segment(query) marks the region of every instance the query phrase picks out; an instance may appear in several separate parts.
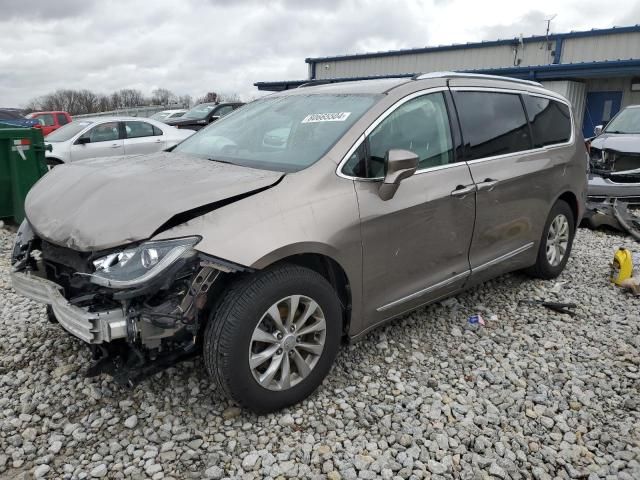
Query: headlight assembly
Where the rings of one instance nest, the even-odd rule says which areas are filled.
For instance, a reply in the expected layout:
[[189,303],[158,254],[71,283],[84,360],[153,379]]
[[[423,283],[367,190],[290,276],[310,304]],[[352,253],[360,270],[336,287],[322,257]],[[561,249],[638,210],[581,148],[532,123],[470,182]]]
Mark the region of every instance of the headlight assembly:
[[200,241],[200,237],[186,237],[177,239],[146,242],[134,248],[128,249],[99,258],[93,262],[95,271],[91,276],[90,282],[99,285],[114,288],[124,288],[135,287],[150,281],[179,259],[194,255],[193,247]]

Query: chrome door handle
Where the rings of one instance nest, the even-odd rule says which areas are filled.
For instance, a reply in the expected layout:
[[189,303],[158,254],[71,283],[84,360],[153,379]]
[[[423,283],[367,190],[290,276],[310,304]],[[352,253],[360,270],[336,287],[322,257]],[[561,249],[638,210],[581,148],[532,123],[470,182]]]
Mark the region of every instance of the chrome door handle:
[[478,183],[477,186],[478,191],[491,191],[499,182],[498,180],[487,178],[482,182]]
[[458,185],[455,190],[452,191],[450,195],[453,197],[462,198],[463,198],[467,195],[476,191],[476,186],[475,184],[472,184],[468,185]]
[[113,144],[112,143],[111,148],[118,148],[121,146],[118,144]]

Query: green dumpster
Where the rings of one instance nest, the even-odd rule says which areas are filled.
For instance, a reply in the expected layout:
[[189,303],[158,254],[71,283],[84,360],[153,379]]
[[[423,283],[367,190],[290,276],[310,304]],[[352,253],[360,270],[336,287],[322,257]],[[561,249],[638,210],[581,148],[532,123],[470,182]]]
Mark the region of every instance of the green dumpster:
[[0,218],[12,218],[18,223],[22,222],[24,215],[24,201],[29,190],[47,171],[44,152],[46,148],[41,130],[33,128],[24,128],[10,126],[0,123]]

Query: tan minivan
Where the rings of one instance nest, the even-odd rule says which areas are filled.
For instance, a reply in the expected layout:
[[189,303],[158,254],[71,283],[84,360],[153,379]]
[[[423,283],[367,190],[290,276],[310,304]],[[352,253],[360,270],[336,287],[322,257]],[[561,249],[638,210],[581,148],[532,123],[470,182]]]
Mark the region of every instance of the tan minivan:
[[437,73],[406,79],[383,79],[308,86],[271,95],[246,105],[177,145],[170,152],[132,157],[94,159],[55,168],[34,186],[26,201],[27,218],[18,233],[12,258],[12,281],[16,292],[48,305],[50,319],[91,346],[94,357],[87,374],[110,372],[116,380],[128,383],[201,351],[206,368],[218,386],[240,405],[264,413],[296,403],[311,394],[329,372],[343,338],[356,339],[383,322],[506,272],[524,268],[541,279],[558,276],[568,260],[577,222],[582,217],[586,182],[586,152],[567,100],[533,82],[480,75]]

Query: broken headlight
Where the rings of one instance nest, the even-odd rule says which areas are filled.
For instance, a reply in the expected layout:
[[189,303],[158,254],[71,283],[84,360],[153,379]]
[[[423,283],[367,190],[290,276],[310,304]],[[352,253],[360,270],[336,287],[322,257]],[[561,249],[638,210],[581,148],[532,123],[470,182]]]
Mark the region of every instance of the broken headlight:
[[115,288],[126,288],[139,286],[153,279],[180,258],[188,257],[195,254],[193,247],[200,241],[200,237],[187,237],[177,239],[146,242],[136,247],[107,255],[92,262],[96,271],[91,276],[91,282],[98,285]]

